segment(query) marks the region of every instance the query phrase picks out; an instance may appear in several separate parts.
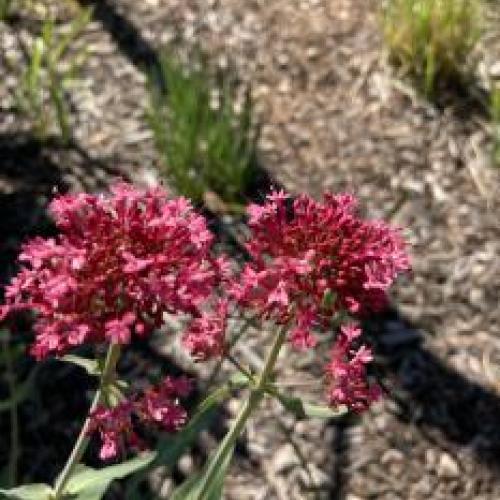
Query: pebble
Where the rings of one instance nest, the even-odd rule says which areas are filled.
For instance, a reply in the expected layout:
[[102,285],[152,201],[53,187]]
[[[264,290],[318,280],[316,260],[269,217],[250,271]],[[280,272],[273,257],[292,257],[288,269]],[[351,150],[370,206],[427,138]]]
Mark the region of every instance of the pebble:
[[500,79],[500,60],[498,61],[497,61],[490,67],[489,72],[490,77],[496,79]]
[[276,474],[282,473],[300,464],[299,458],[297,456],[291,444],[287,443],[279,448],[275,454],[273,460],[273,469]]
[[440,457],[439,462],[437,468],[437,474],[439,478],[453,479],[459,477],[460,473],[460,469],[457,462],[451,455],[447,453],[443,453]]
[[345,498],[347,499],[345,500],[363,500],[362,498],[354,494],[350,493],[348,493]]
[[315,465],[311,463],[308,468],[309,469],[309,473],[302,468],[299,475],[303,483],[309,485],[313,488],[327,488],[331,483],[331,477],[326,473],[320,469]]
[[188,476],[192,473],[194,465],[193,463],[193,459],[192,455],[188,454],[184,454],[180,459],[178,463],[178,467],[181,472],[185,475]]
[[426,468],[429,469],[434,469],[436,465],[437,459],[437,454],[435,450],[433,449],[427,449],[425,453],[425,460]]
[[484,306],[485,302],[485,293],[483,289],[476,288],[472,288],[469,292],[469,300],[471,304],[477,307],[481,308]]
[[433,486],[430,480],[429,476],[425,475],[417,482],[411,487],[411,497],[424,498],[429,498],[433,491]]
[[396,449],[390,449],[386,451],[382,455],[381,459],[381,463],[384,465],[395,462],[400,462],[404,460],[404,454],[400,451]]

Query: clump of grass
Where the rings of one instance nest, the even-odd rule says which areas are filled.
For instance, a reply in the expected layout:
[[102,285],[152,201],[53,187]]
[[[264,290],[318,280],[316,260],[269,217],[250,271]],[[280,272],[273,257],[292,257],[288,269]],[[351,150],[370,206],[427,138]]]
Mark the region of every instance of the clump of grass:
[[214,193],[227,203],[235,205],[241,202],[251,180],[254,169],[257,132],[252,116],[252,104],[249,91],[242,100],[239,112],[235,112],[235,101],[234,82],[225,76],[210,74],[206,60],[199,54],[192,58],[190,65],[183,64],[170,54],[163,54],[161,66],[162,73],[167,89],[163,92],[156,83],[150,85],[151,102],[149,113],[149,119],[157,148],[162,158],[162,171],[179,193],[201,203],[207,193]]
[[388,0],[383,13],[383,28],[384,36],[392,61],[402,69],[404,73],[412,76],[421,90],[429,97],[434,96],[439,86],[450,87],[463,85],[475,65],[471,59],[471,54],[481,34],[480,7],[480,0]]
[[492,122],[493,144],[493,161],[496,166],[500,167],[500,84],[493,84],[491,89],[490,110],[490,114]]
[[12,5],[12,0],[0,0],[0,20],[4,20],[9,17],[11,13]]
[[21,83],[17,96],[18,107],[32,120],[36,135],[43,140],[50,134],[51,125],[55,119],[63,142],[69,143],[71,136],[69,104],[67,100],[66,89],[75,78],[80,69],[86,55],[85,48],[77,54],[72,56],[71,63],[64,60],[70,47],[90,20],[92,9],[83,9],[71,24],[68,31],[64,35],[58,36],[55,31],[55,22],[51,19],[45,20],[43,24],[41,34],[34,40],[26,69],[21,79]]

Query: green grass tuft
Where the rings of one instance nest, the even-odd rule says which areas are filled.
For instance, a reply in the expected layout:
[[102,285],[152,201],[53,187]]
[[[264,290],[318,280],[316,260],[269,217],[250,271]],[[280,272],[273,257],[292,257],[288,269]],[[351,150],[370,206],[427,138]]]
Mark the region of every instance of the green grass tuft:
[[493,84],[491,89],[490,110],[490,114],[492,122],[493,146],[493,161],[496,166],[500,167],[500,84]]
[[31,119],[36,135],[43,140],[49,135],[52,121],[56,122],[63,142],[68,143],[71,139],[70,116],[69,107],[66,96],[66,88],[76,77],[86,56],[86,48],[73,56],[70,64],[64,64],[69,48],[85,27],[90,20],[92,9],[83,9],[71,24],[70,28],[66,34],[58,36],[55,31],[55,24],[52,19],[48,19],[43,22],[41,34],[34,40],[29,57],[28,64],[21,78],[21,84],[17,94],[17,101],[19,109]]
[[388,48],[391,60],[407,74],[414,78],[419,88],[427,97],[433,97],[440,87],[454,87],[463,85],[473,69],[474,63],[471,59],[471,54],[481,35],[480,0],[388,0],[384,10],[382,20],[385,42]]
[[150,83],[150,96],[149,121],[154,134],[155,142],[162,159],[162,172],[178,192],[200,203],[207,192],[216,193],[224,202],[236,204],[242,202],[254,172],[257,131],[252,118],[252,104],[249,91],[245,96],[239,113],[234,110],[234,83],[225,76],[210,74],[206,61],[199,55],[192,58],[192,63],[188,66],[182,64],[169,53],[162,56],[162,71],[167,90],[163,93],[156,84]]

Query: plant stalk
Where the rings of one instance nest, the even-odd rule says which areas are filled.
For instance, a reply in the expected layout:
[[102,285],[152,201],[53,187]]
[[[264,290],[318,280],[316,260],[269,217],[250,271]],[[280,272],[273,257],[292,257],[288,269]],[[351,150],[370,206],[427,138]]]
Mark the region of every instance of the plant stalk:
[[10,343],[10,332],[6,336],[4,348],[6,369],[7,374],[6,375],[8,383],[11,403],[10,406],[11,433],[11,447],[8,466],[8,472],[9,486],[14,487],[17,482],[17,465],[20,451],[19,448],[19,432],[18,407],[18,402],[16,399],[16,379],[14,371],[12,355]]
[[114,380],[116,367],[121,351],[120,345],[116,344],[111,344],[108,350],[100,379],[99,386],[96,392],[87,417],[83,425],[79,435],[71,453],[62,471],[55,482],[54,491],[54,500],[62,498],[63,491],[75,468],[81,460],[88,446],[90,439],[88,432],[91,420],[90,416],[92,413],[103,400],[107,386]]
[[200,500],[204,499],[210,485],[212,478],[218,471],[228,453],[230,453],[242,431],[249,417],[258,406],[266,392],[266,388],[271,376],[286,335],[286,329],[283,325],[278,331],[274,343],[269,352],[262,371],[257,380],[256,386],[252,389],[248,398],[242,405],[238,415],[233,424],[221,443],[204,474],[196,499]]

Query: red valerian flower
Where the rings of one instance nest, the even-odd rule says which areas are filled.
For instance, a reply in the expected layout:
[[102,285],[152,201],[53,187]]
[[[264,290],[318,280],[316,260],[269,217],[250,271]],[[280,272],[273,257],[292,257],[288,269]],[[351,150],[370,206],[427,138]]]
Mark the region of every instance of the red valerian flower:
[[353,325],[343,325],[331,351],[331,358],[326,368],[326,374],[329,384],[328,395],[329,405],[334,406],[345,405],[357,412],[361,412],[367,409],[372,402],[377,400],[381,394],[380,386],[374,384],[370,385],[367,380],[366,365],[373,360],[372,351],[363,344],[356,350],[352,348],[353,341],[361,336],[361,329]]
[[214,357],[220,356],[224,353],[225,343],[225,333],[227,321],[228,309],[228,304],[227,300],[220,300],[217,305],[214,311],[207,312],[203,312],[201,316],[193,320],[184,333],[182,339],[183,345],[195,360],[204,361]]
[[185,423],[187,419],[187,412],[180,404],[179,399],[187,397],[192,389],[192,382],[186,377],[182,376],[177,378],[167,377],[158,385],[150,387],[141,395],[134,395],[111,408],[100,405],[90,414],[90,424],[87,431],[88,436],[98,432],[101,439],[100,459],[107,460],[115,458],[129,448],[137,449],[144,447],[135,430],[135,426],[139,423],[156,426],[165,431],[170,432],[178,431]]
[[185,410],[179,403],[178,399],[188,396],[191,391],[192,386],[190,380],[185,377],[181,377],[177,379],[167,377],[161,384],[147,389],[141,399],[137,401],[135,407],[140,419],[145,422],[159,425],[164,430],[168,432],[174,432],[184,425],[187,419],[187,414]]
[[386,292],[398,274],[409,269],[409,260],[405,250],[405,244],[398,231],[379,221],[362,220],[356,213],[356,200],[349,194],[336,195],[325,194],[322,202],[318,202],[306,195],[302,195],[293,201],[282,191],[271,193],[264,205],[250,205],[248,210],[251,233],[247,246],[252,261],[245,266],[239,280],[232,285],[231,294],[242,305],[255,309],[265,318],[270,318],[278,322],[291,324],[290,340],[297,348],[307,348],[315,345],[314,329],[327,327],[335,313],[344,311],[354,315],[381,309],[387,302]]
[[23,309],[32,309],[38,314],[35,325],[36,339],[31,352],[39,359],[51,353],[60,354],[73,346],[89,342],[129,343],[133,335],[144,336],[162,323],[163,313],[189,313],[199,317],[199,309],[227,270],[227,262],[223,259],[213,259],[210,255],[213,236],[207,228],[203,217],[195,213],[190,203],[184,198],[168,199],[164,190],[160,188],[141,190],[123,182],[112,187],[110,196],[72,194],[58,197],[50,204],[50,210],[61,233],[57,238],[37,238],[25,244],[19,258],[22,268],[6,289],[6,305],[0,309],[0,320],[11,312]]
[[102,460],[108,460],[114,458],[128,447],[136,448],[140,446],[140,441],[133,428],[132,418],[133,406],[130,401],[126,400],[119,403],[114,407],[110,408],[100,405],[90,414],[90,424],[87,431],[89,435],[98,432],[102,443],[99,455]]

